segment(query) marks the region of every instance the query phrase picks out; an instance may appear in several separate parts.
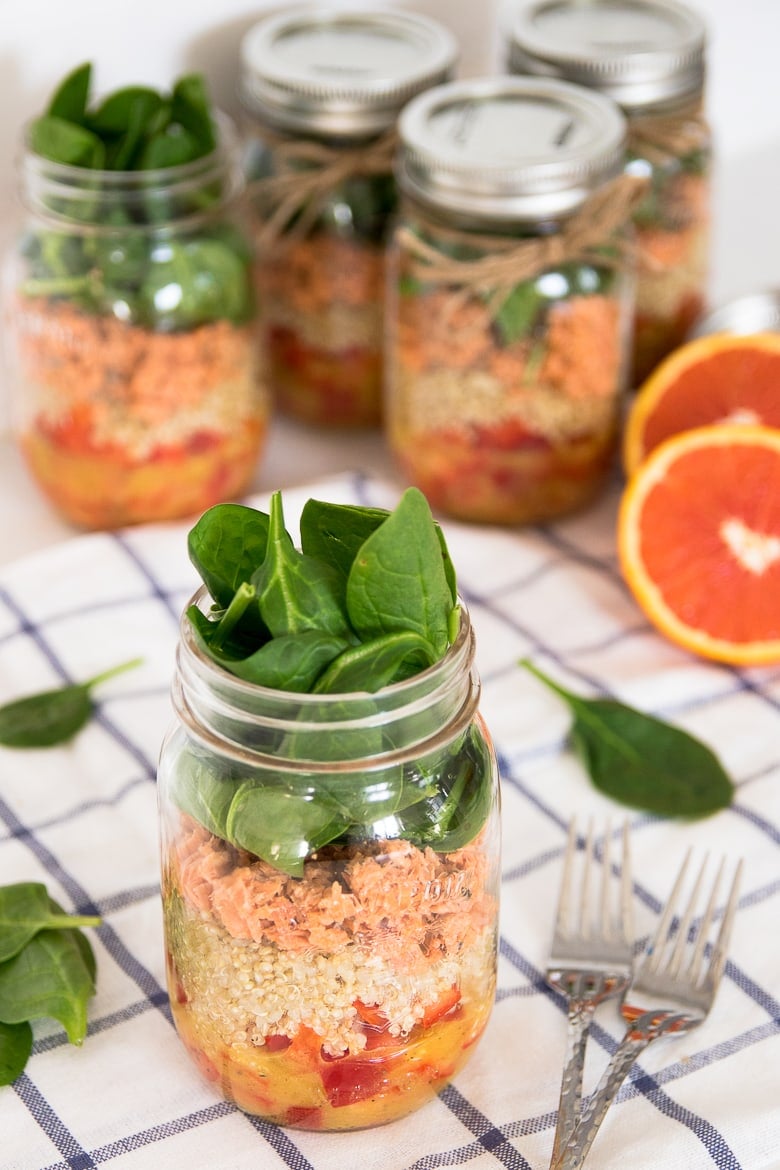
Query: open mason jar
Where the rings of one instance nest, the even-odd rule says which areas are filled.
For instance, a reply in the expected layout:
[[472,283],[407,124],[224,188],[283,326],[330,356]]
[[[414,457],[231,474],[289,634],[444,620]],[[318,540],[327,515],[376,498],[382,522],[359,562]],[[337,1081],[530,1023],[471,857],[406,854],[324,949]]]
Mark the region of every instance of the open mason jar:
[[254,224],[263,357],[276,403],[283,413],[313,425],[340,428],[376,427],[382,418],[386,240],[397,202],[393,169],[397,115],[410,97],[452,75],[457,47],[449,31],[435,22],[408,12],[372,8],[343,11],[308,6],[263,19],[244,38],[241,49],[241,96],[246,115],[248,189]]
[[[432,1098],[467,1062],[491,1012],[495,988],[499,878],[499,796],[495,753],[478,709],[479,684],[474,665],[474,636],[464,608],[459,633],[442,660],[423,672],[372,694],[294,694],[249,684],[224,671],[202,653],[186,617],[182,624],[173,697],[177,720],[162,748],[159,773],[164,917],[171,1005],[178,1033],[201,1071],[225,1097],[249,1113],[285,1125],[329,1131],[373,1126],[404,1116]],[[194,599],[204,612],[209,600],[202,591]]]
[[406,477],[424,492],[433,508],[466,521],[513,524],[534,522],[562,515],[589,502],[604,484],[616,452],[629,347],[634,265],[625,246],[630,240],[630,211],[639,191],[636,181],[621,174],[626,120],[611,100],[564,82],[504,77],[449,83],[414,98],[401,115],[398,181],[404,195],[389,259],[392,302],[388,314],[387,434],[391,450]]
[[662,358],[682,343],[705,307],[709,269],[712,154],[711,134],[704,112],[706,31],[700,15],[676,0],[591,0],[586,5],[573,0],[532,0],[523,4],[514,17],[509,44],[509,68],[515,73],[558,77],[599,91],[619,103],[628,120],[626,172],[647,178],[647,192],[633,214],[637,235],[638,269],[631,382],[637,388]]
[[220,118],[217,149],[193,162],[151,170],[99,170],[49,161],[26,145],[19,165],[26,221],[5,270],[4,300],[8,353],[12,370],[11,403],[14,433],[34,478],[56,508],[70,522],[91,530],[188,516],[244,491],[251,481],[266,434],[268,407],[258,374],[254,327],[255,306],[250,243],[239,202],[243,184],[236,138],[228,119]]

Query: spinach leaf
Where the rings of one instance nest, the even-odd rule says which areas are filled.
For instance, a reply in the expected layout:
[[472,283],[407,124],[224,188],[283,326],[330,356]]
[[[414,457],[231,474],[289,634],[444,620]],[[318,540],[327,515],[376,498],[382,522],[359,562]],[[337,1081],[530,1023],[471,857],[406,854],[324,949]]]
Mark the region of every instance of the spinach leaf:
[[375,692],[392,682],[417,673],[435,662],[437,657],[432,645],[413,630],[383,636],[343,650],[330,664],[327,669],[318,679],[313,689],[318,693],[347,693],[360,691]]
[[300,792],[262,786],[249,781],[240,786],[231,803],[226,824],[228,840],[256,855],[282,871],[296,877],[303,876],[305,859],[310,854],[341,835],[348,826],[340,812],[320,792],[307,801]]
[[545,675],[528,660],[519,663],[563,699],[574,716],[571,735],[576,750],[596,787],[618,802],[663,816],[701,817],[728,806],[733,798],[733,784],[716,755],[706,745],[683,730],[614,700],[586,699],[573,694]]
[[351,631],[341,607],[338,576],[330,566],[298,551],[284,526],[281,493],[277,491],[271,497],[268,540],[265,560],[251,577],[257,591],[261,616],[274,637],[315,629],[351,639]]
[[472,728],[466,735],[459,750],[448,749],[445,755],[435,762],[421,765],[417,776],[416,769],[410,768],[411,776],[419,784],[427,784],[433,793],[425,800],[414,804],[401,819],[404,836],[421,847],[429,846],[440,852],[448,852],[464,847],[473,839],[487,819],[493,797],[491,760],[484,739],[476,728]]
[[343,638],[318,630],[307,630],[300,633],[285,635],[272,639],[246,658],[231,661],[228,668],[237,677],[260,686],[297,693],[308,693],[315,689],[315,684],[325,668],[345,650],[348,644]]
[[203,514],[188,534],[188,551],[190,559],[214,600],[221,606],[227,607],[241,584],[250,581],[253,573],[265,559],[270,518],[265,513],[241,504],[227,503],[213,506]]
[[28,142],[32,151],[55,163],[101,170],[105,163],[105,148],[101,140],[88,129],[62,118],[47,115],[36,119],[31,123],[28,134]]
[[33,937],[14,957],[0,964],[0,1021],[6,1024],[20,1024],[38,1018],[54,1018],[63,1025],[71,1043],[81,1044],[86,1034],[86,1012],[88,1000],[95,992],[94,976],[84,957],[82,943],[76,942],[76,932],[69,930],[44,930]]
[[243,259],[220,241],[201,237],[184,242],[172,242],[150,252],[150,263],[139,293],[141,304],[149,319],[162,327],[183,329],[219,319],[226,319],[236,323],[244,322],[251,313],[252,300],[247,267]]
[[533,281],[526,281],[511,289],[493,318],[503,345],[510,345],[526,337],[533,329],[545,303],[544,297],[538,292]]
[[99,133],[119,135],[126,133],[132,124],[141,116],[144,123],[149,122],[162,109],[163,99],[157,91],[145,86],[131,86],[115,91],[106,97],[97,109],[89,115],[88,121],[90,128]]
[[[173,123],[160,129],[147,139],[140,154],[138,169],[145,170],[156,170],[184,165],[197,159],[201,154],[197,141],[190,133],[177,124]],[[157,211],[150,218],[160,220],[168,216],[170,212],[167,201],[162,201],[157,204]]]
[[142,660],[135,659],[108,670],[81,684],[70,684],[57,689],[26,696],[0,707],[0,745],[15,748],[41,748],[60,744],[72,738],[88,721],[95,708],[90,694],[94,687],[122,672],[137,667]]
[[255,587],[247,581],[239,585],[230,603],[218,619],[210,623],[211,628],[207,639],[209,647],[214,654],[220,652],[230,638],[235,628],[240,622],[250,605],[255,601],[256,595]]
[[173,87],[171,114],[172,120],[179,123],[198,143],[200,154],[206,155],[216,148],[216,136],[210,109],[210,105],[202,77],[196,73],[180,77]]
[[12,1084],[23,1072],[31,1053],[33,1039],[32,1030],[27,1020],[17,1024],[6,1024],[0,1021],[0,1086]]
[[220,771],[212,759],[204,760],[189,754],[180,756],[170,779],[170,798],[179,809],[190,816],[215,836],[227,840],[226,828],[228,812],[237,788],[235,780],[229,773]]
[[[391,515],[386,509],[357,505],[341,505],[309,498],[302,511],[300,523],[301,547],[302,551],[332,564],[346,580],[358,551],[367,538]],[[444,569],[451,591],[453,606],[457,598],[456,576],[444,535],[439,525],[435,523],[436,534],[439,540]]]
[[68,915],[53,907],[45,886],[41,883],[24,882],[0,887],[0,963],[16,955],[39,931],[47,929],[72,928],[99,925],[101,920],[97,917]]
[[90,63],[84,63],[76,68],[64,78],[51,98],[47,111],[48,116],[79,124],[84,123],[90,90],[92,68]]
[[417,488],[407,488],[394,512],[362,543],[349,572],[346,595],[347,611],[352,626],[363,640],[403,631],[414,631],[431,644],[437,659],[445,653],[448,643],[449,620],[453,605],[451,593],[441,556],[441,548],[427,500]]

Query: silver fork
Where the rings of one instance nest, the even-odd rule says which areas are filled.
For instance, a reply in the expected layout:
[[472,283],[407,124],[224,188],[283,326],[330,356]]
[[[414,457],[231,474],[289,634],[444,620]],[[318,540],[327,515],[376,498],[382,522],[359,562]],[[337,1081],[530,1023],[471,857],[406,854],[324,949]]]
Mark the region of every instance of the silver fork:
[[629,1026],[601,1079],[595,1092],[550,1170],[580,1170],[607,1111],[634,1062],[651,1042],[665,1036],[683,1035],[703,1022],[711,1009],[725,964],[729,940],[736,910],[742,863],[737,864],[717,936],[708,950],[708,936],[712,927],[724,865],[721,861],[698,926],[695,917],[708,861],[705,857],[684,911],[677,911],[690,858],[690,850],[685,859],[654,936],[647,948],[624,998],[621,1011]]
[[[628,984],[632,967],[631,882],[628,825],[624,824],[622,835],[622,858],[619,868],[619,880],[614,877],[611,853],[611,833],[608,825],[604,834],[598,895],[593,891],[595,850],[592,825],[589,826],[582,866],[576,866],[577,830],[572,820],[564,860],[557,915],[546,975],[547,982],[568,997],[568,1029],[557,1121],[551,1165],[558,1159],[570,1136],[580,1111],[583,1071],[587,1038],[596,1007],[605,1000],[622,994]],[[579,868],[579,890],[574,892]]]

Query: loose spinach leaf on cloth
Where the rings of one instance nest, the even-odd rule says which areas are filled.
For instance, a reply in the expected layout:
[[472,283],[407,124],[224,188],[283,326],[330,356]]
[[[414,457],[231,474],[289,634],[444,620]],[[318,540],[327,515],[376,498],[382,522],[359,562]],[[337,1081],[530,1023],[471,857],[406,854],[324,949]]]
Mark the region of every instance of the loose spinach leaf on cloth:
[[93,916],[75,916],[67,915],[54,908],[44,885],[36,882],[23,882],[0,887],[0,963],[14,956],[41,930],[49,929],[70,928],[99,925],[100,919]]
[[68,915],[40,883],[22,882],[0,888],[0,1085],[12,1084],[25,1068],[32,1046],[31,1020],[47,1017],[58,1020],[64,1027],[71,1043],[80,1045],[86,1034],[88,1001],[95,992],[96,962],[91,944],[79,927],[100,925],[99,917]]
[[28,695],[0,707],[0,745],[19,749],[48,747],[58,745],[71,739],[88,721],[94,710],[91,692],[95,687],[122,672],[140,665],[141,659],[134,659],[101,673],[84,683],[66,685],[60,688]]
[[663,816],[696,818],[710,814],[729,805],[733,796],[733,784],[716,755],[710,748],[683,730],[614,700],[588,699],[577,696],[549,678],[527,659],[519,663],[564,700],[574,717],[571,733],[573,743],[595,786],[618,802]]
[[31,1054],[33,1039],[32,1029],[28,1021],[13,1025],[0,1022],[0,1086],[12,1084],[21,1074],[24,1070]]

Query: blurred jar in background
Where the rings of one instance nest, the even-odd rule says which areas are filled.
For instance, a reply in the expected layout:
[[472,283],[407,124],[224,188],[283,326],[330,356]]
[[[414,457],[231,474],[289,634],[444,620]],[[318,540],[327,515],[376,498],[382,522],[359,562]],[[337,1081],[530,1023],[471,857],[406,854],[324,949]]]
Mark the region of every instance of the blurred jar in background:
[[619,108],[605,97],[564,82],[502,77],[447,84],[415,98],[401,115],[398,180],[404,196],[390,256],[387,430],[390,447],[405,475],[425,492],[433,508],[469,522],[516,524],[556,517],[591,501],[604,482],[616,450],[628,352],[633,268],[624,246],[632,234],[628,217],[643,185],[622,172],[626,125]]
[[14,433],[35,480],[65,519],[87,529],[109,528],[188,516],[244,491],[251,481],[266,433],[268,409],[257,375],[250,240],[240,221],[237,200],[243,185],[237,137],[228,119],[220,116],[217,146],[208,154],[184,164],[141,170],[102,170],[51,161],[34,151],[27,136],[19,163],[26,220],[4,274],[6,337],[12,371],[11,404]]
[[533,0],[522,4],[512,24],[509,45],[509,68],[512,73],[552,76],[593,88],[619,102],[629,122],[626,171],[650,179],[647,194],[635,211],[639,259],[631,384],[638,387],[663,357],[680,345],[705,306],[710,239],[711,134],[702,109],[705,78],[705,28],[698,14],[671,0]]
[[393,172],[397,114],[412,96],[450,76],[456,60],[456,45],[450,33],[433,21],[406,13],[373,9],[342,12],[306,7],[263,20],[245,36],[241,49],[241,96],[247,119],[249,194],[254,220],[263,358],[280,411],[311,424],[338,427],[378,426],[382,416],[385,249],[389,221],[397,205]]

